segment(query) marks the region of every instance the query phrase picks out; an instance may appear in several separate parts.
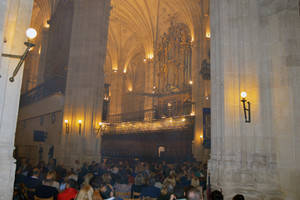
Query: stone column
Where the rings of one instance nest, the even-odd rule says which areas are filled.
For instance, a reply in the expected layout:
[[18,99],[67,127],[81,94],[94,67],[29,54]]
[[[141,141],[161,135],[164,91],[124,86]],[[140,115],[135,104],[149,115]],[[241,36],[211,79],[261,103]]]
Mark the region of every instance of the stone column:
[[[122,72],[116,71],[118,72],[112,72],[110,73],[111,85],[111,99],[110,106],[109,115],[117,115],[122,113],[122,99],[124,95],[124,92],[126,93],[129,90],[124,91],[123,88],[124,90],[124,82]],[[114,118],[110,120],[116,120],[118,119]]]
[[69,120],[69,134],[66,134],[65,128],[63,129],[62,148],[61,155],[56,155],[67,165],[73,164],[76,159],[81,160],[81,162],[94,160],[97,161],[100,159],[100,136],[95,135],[102,119],[102,112],[104,89],[104,67],[106,52],[106,48],[108,27],[110,7],[110,1],[104,0],[78,0],[74,2],[74,11],[70,45],[70,49],[68,65],[67,79],[67,83],[65,95],[64,118],[62,124],[65,120]]
[[[20,96],[23,67],[20,70],[13,83],[9,82],[9,78],[13,73],[14,70],[19,60],[0,56],[0,199],[3,200],[12,199],[15,173],[15,160],[13,157],[15,133],[18,112],[19,100]],[[30,23],[33,3],[33,0],[0,0],[0,53],[20,55],[24,53],[25,47],[24,42],[26,41],[25,32]]]
[[[154,67],[154,63],[153,59],[147,59],[145,74],[145,93],[150,94],[152,94],[154,84],[153,79]],[[153,109],[153,97],[152,97],[148,95],[146,97],[145,95],[144,110],[149,110]],[[145,112],[144,114],[144,118],[147,122],[148,121],[153,119],[153,113],[151,112]]]
[[209,23],[208,11],[204,7],[208,3],[206,0],[201,2],[201,6],[203,7],[197,26],[195,26],[195,40],[192,45],[192,79],[193,83],[192,88],[192,102],[195,104],[193,112],[195,113],[194,139],[193,142],[193,155],[196,160],[206,162],[208,159],[209,154],[209,150],[203,148],[203,136],[204,132],[203,127],[203,108],[210,108],[210,101],[209,97],[210,93],[210,80],[204,80],[200,72],[202,62],[206,59],[209,63],[209,54],[210,42],[208,38],[206,38],[206,30]]
[[[294,145],[299,145],[299,141],[293,143],[294,139],[299,137],[299,131],[296,132],[294,121],[300,118],[293,116],[294,111],[299,109],[292,103],[300,96],[292,94],[296,89],[291,83],[299,73],[299,61],[299,43],[300,27],[298,11],[298,0],[276,0],[272,1],[264,0],[253,0],[249,1],[233,0],[222,1],[216,0],[211,0],[211,31],[212,35],[211,48],[212,108],[212,140],[211,159],[209,163],[209,170],[211,174],[211,181],[213,189],[222,189],[226,199],[231,199],[237,193],[243,193],[247,199],[283,199],[283,192],[286,199],[300,199],[294,185],[300,185],[294,176],[299,173],[299,167],[295,167],[300,162],[295,157],[297,150]],[[245,123],[240,94],[243,90],[248,93],[247,100],[251,102],[251,123]],[[288,67],[291,60],[294,72],[289,74],[292,69]],[[289,48],[298,53],[288,53]],[[283,159],[289,166],[282,166]],[[283,188],[288,188],[286,193]]]

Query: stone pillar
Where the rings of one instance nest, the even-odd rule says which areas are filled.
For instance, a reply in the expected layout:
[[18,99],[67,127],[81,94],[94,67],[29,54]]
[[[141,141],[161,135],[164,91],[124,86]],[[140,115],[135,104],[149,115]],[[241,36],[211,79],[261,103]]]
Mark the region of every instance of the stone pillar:
[[[117,115],[122,113],[122,101],[124,94],[125,93],[129,90],[126,89],[124,92],[124,81],[121,72],[117,71],[118,72],[112,72],[110,73],[111,85],[111,100],[110,104],[109,115]],[[115,117],[110,120],[119,120]],[[122,117],[118,118],[121,119],[121,118]]]
[[201,105],[204,88],[200,85],[201,83],[201,78],[199,73],[201,66],[201,57],[202,59],[201,53],[200,38],[197,37],[193,43],[192,52],[192,83],[193,81],[192,90],[192,101],[194,104],[192,112],[193,113],[195,114],[194,138],[193,143],[193,148],[192,146],[193,154],[194,158],[199,161],[201,160],[201,154],[203,151],[203,140],[199,137],[204,134],[203,133],[203,120],[202,105]]
[[[3,200],[12,199],[15,170],[15,160],[13,157],[15,133],[18,111],[22,77],[23,71],[23,66],[20,70],[13,83],[9,82],[9,78],[13,73],[14,70],[19,60],[0,56],[0,195],[0,199]],[[25,32],[30,23],[33,3],[33,0],[0,0],[0,53],[3,53],[19,55],[24,53],[25,47],[24,42],[26,41]]]
[[[211,159],[209,163],[209,170],[211,174],[211,181],[213,189],[222,189],[226,199],[231,199],[237,193],[243,193],[247,199],[283,199],[283,192],[286,199],[299,199],[299,192],[295,189],[299,182],[294,178],[299,172],[299,161],[295,157],[299,143],[295,138],[299,138],[299,133],[296,129],[295,120],[300,119],[292,115],[300,109],[292,103],[298,100],[299,94],[293,94],[297,87],[291,84],[299,75],[299,55],[300,27],[298,11],[298,0],[253,0],[249,1],[233,0],[222,1],[216,0],[211,0],[211,29],[212,37],[211,46],[212,108],[212,140]],[[245,123],[240,93],[245,90],[248,94],[247,98],[251,103],[251,123]],[[282,165],[282,161],[286,162],[290,166]],[[291,61],[293,68],[289,68],[289,61]],[[290,47],[294,51],[289,51]]]
[[[150,94],[152,94],[154,84],[153,80],[154,76],[154,64],[153,59],[147,59],[145,74],[145,93]],[[144,110],[149,110],[153,109],[153,97],[152,97],[148,95],[146,97],[145,95]],[[149,121],[153,119],[153,112],[145,112],[144,115],[144,119],[147,121]]]
[[206,59],[209,63],[209,58],[210,40],[206,36],[207,26],[209,26],[208,5],[207,7],[208,1],[206,0],[201,2],[202,11],[200,15],[199,23],[196,27],[195,33],[195,39],[192,45],[192,79],[193,83],[192,88],[192,102],[195,104],[193,112],[195,113],[194,139],[193,142],[193,155],[196,160],[200,161],[207,162],[209,154],[209,150],[203,148],[203,136],[204,132],[203,127],[203,108],[210,108],[210,80],[204,80],[201,74],[201,63]]
[[96,136],[97,130],[102,119],[102,112],[104,89],[104,67],[106,52],[106,48],[108,27],[110,7],[110,1],[104,0],[78,0],[74,2],[74,9],[73,22],[71,36],[66,88],[65,97],[64,115],[63,122],[68,119],[69,125],[69,133],[68,135],[63,127],[62,146],[61,152],[56,156],[67,165],[73,164],[76,159],[81,160],[81,162],[94,160],[99,162],[100,158],[100,135]]

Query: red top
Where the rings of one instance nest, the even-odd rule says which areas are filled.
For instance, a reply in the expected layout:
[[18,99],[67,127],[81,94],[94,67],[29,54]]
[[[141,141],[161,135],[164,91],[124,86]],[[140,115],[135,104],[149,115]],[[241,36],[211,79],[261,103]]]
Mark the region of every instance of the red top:
[[58,200],[68,200],[75,199],[75,198],[77,194],[77,190],[73,188],[69,188],[67,189],[62,192],[58,194]]

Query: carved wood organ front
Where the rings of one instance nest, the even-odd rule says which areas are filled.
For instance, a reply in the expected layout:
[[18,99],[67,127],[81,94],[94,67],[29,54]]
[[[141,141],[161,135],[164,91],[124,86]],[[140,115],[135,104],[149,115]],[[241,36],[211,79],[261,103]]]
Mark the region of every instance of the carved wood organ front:
[[158,97],[155,106],[158,110],[159,115],[170,116],[186,114],[191,113],[191,95],[192,73],[192,52],[190,31],[186,25],[180,23],[176,24],[172,23],[167,33],[164,33],[156,48],[155,55],[155,66],[156,78],[154,81],[154,90]]

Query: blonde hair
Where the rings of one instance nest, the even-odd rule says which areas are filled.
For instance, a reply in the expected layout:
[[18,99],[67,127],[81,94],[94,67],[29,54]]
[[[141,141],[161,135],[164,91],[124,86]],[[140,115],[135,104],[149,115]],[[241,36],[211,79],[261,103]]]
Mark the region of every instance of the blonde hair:
[[84,185],[86,186],[83,186],[81,190],[78,193],[75,199],[76,200],[92,200],[93,194],[94,192],[92,187],[88,185]]
[[56,178],[56,172],[54,171],[49,171],[47,174],[46,179],[54,181]]

